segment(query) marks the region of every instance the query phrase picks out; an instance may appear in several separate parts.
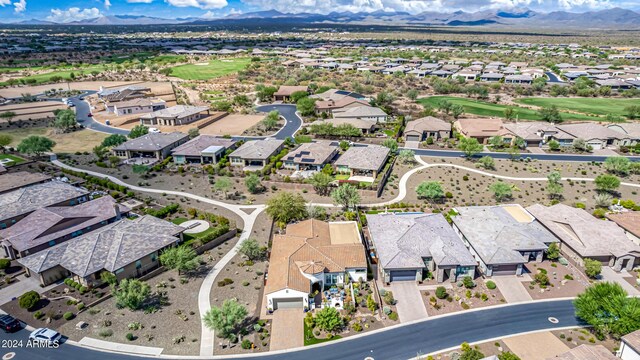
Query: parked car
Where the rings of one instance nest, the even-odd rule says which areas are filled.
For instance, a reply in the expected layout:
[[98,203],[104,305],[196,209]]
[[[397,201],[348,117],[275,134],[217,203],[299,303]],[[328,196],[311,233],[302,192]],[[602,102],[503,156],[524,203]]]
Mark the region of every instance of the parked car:
[[0,318],[0,325],[5,332],[6,333],[15,332],[21,329],[22,328],[22,324],[16,319],[9,315],[1,315]]
[[149,128],[148,132],[151,133],[161,133],[161,131],[159,129],[151,127],[152,128]]
[[29,339],[45,343],[52,345],[58,342],[61,338],[61,334],[54,330],[47,328],[39,328],[34,331],[29,335]]

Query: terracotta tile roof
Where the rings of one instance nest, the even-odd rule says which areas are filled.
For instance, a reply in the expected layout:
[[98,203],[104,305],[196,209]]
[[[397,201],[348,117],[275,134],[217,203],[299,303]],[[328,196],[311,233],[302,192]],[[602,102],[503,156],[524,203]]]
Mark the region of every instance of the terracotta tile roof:
[[615,360],[620,358],[615,356],[605,347],[601,345],[589,345],[583,344],[566,352],[547,359],[548,360]]
[[451,124],[448,122],[441,119],[430,116],[411,121],[407,123],[404,133],[407,134],[407,133],[416,132],[420,134],[424,133],[426,131],[451,131]]
[[[303,292],[310,292],[310,280],[302,274],[316,274],[322,272],[341,272],[348,268],[363,268],[367,266],[364,247],[360,239],[358,230],[355,222],[328,223],[313,219],[286,226],[286,235],[276,235],[273,239],[270,260],[268,281],[265,287],[265,293],[270,293],[287,288]],[[342,238],[332,238],[331,234],[339,234]],[[348,227],[352,227],[356,229],[349,235]],[[331,229],[337,226],[341,229]]]
[[607,214],[606,217],[610,220],[614,222],[627,231],[640,238],[640,211],[633,211],[631,212],[627,212],[615,214]]
[[472,118],[459,119],[455,122],[455,126],[459,129],[462,134],[468,137],[487,137],[511,134],[508,130],[504,128],[503,123],[501,119],[487,118]]

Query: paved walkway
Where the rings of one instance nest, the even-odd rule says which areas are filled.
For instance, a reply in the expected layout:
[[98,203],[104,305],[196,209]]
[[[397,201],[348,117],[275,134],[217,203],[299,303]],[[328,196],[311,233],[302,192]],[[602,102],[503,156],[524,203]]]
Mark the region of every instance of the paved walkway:
[[112,351],[132,353],[133,354],[139,354],[157,356],[161,354],[164,348],[154,347],[150,347],[137,345],[133,345],[121,343],[110,342],[88,337],[83,337],[79,342],[79,344],[90,347],[100,349]]
[[545,152],[542,148],[538,147],[527,147],[527,149],[530,153],[537,154],[545,154]]
[[524,286],[526,286],[521,282],[525,279],[512,275],[506,275],[502,276],[494,276],[490,279],[495,283],[507,302],[508,303],[515,303],[520,302],[531,301],[532,298],[527,291]]
[[542,332],[538,333],[532,333],[503,339],[503,341],[512,352],[524,360],[546,360],[554,357],[569,350],[570,348],[558,338],[550,332]]
[[390,288],[397,302],[396,306],[400,322],[403,323],[427,318],[428,315],[419,290],[417,284],[412,281],[403,281],[399,282],[392,282]]
[[4,304],[11,301],[11,300],[20,296],[29,291],[35,291],[41,294],[45,292],[58,285],[55,283],[43,288],[39,286],[40,284],[36,278],[32,277],[25,277],[24,274],[17,277],[19,281],[2,289],[0,292],[0,304]]
[[291,349],[304,346],[304,327],[303,323],[304,319],[304,312],[300,309],[279,309],[274,311],[272,321],[272,329],[270,351]]
[[620,272],[616,272],[608,266],[603,266],[601,272],[601,276],[603,281],[614,282],[620,284],[625,291],[630,295],[636,296],[640,296],[640,291],[625,280],[624,277],[634,277],[625,271]]

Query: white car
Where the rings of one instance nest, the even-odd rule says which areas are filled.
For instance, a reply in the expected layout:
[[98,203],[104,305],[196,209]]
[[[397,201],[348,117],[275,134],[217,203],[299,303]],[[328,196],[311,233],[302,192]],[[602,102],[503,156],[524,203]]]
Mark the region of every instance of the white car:
[[29,335],[29,339],[32,340],[44,343],[51,345],[55,344],[59,342],[61,338],[61,334],[52,329],[44,328],[40,328],[35,330]]
[[161,131],[159,129],[155,128],[152,127],[151,129],[150,127],[148,132],[151,133],[161,133]]

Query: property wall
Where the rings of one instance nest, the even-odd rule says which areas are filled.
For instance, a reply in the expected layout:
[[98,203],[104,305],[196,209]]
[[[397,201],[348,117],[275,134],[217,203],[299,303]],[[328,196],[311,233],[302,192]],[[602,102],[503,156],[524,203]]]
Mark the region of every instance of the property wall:
[[228,232],[227,233],[220,236],[215,239],[210,241],[195,249],[196,253],[201,254],[208,250],[209,250],[218,246],[224,242],[236,236],[237,232],[237,229],[233,229]]
[[[347,269],[346,271],[349,278],[353,281],[358,281],[361,279],[364,281],[368,280],[367,279],[367,270],[366,268],[363,268],[359,269]],[[365,270],[362,272],[358,272],[355,270]]]

